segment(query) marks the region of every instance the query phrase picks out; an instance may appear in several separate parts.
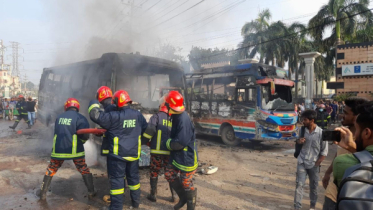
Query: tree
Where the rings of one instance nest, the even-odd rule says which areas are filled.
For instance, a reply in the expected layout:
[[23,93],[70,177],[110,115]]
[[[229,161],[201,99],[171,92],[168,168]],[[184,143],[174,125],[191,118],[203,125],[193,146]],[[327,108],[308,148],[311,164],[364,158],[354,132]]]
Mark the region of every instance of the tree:
[[[373,22],[373,16],[371,12],[368,7],[370,0],[329,0],[328,4],[322,6],[318,13],[309,21],[309,27],[313,29],[310,31],[310,35],[318,42],[323,43],[325,49],[328,50],[338,42],[338,43],[342,40],[348,41],[352,41],[356,37],[356,33],[361,27],[364,28],[371,25]],[[330,36],[325,38],[325,40],[323,36],[327,29],[332,29],[332,32]]]
[[239,56],[238,57],[238,52],[223,48],[224,49],[217,49],[219,48],[212,49],[210,48],[206,49],[199,47],[197,47],[193,46],[188,56],[190,62],[193,68],[197,70],[197,69],[201,69],[201,65],[204,63],[211,63],[225,61],[230,61],[230,65],[234,65],[238,64]]
[[163,44],[165,45],[161,45],[159,49],[155,54],[155,56],[161,58],[169,60],[180,63],[186,60],[185,59],[185,58],[179,54],[182,49],[183,48],[173,46],[169,44]]

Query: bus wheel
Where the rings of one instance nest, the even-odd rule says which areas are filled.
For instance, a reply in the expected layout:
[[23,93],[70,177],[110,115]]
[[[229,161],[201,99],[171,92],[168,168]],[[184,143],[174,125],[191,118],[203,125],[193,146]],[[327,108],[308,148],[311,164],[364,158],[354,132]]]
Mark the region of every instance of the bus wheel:
[[241,141],[240,139],[236,138],[234,131],[232,126],[224,126],[221,132],[221,136],[222,140],[226,145],[233,146],[237,146]]

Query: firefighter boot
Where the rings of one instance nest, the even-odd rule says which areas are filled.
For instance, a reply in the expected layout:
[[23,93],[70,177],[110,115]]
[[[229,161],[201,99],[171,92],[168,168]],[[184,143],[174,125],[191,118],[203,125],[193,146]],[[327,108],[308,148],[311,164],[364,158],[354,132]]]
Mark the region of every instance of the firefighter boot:
[[93,178],[92,173],[88,173],[90,174],[86,174],[82,175],[83,177],[84,182],[88,190],[88,198],[91,199],[96,195],[96,193],[94,189],[93,180]]
[[14,130],[17,126],[19,122],[17,121],[15,121],[13,126],[10,126],[8,127]]
[[174,210],[178,210],[182,208],[186,203],[187,201],[186,197],[186,193],[181,182],[179,178],[177,178],[172,182],[170,184],[171,186],[175,191],[179,197],[179,202],[174,206]]
[[169,182],[169,186],[171,193],[171,200],[170,200],[172,203],[175,202],[175,195],[174,197],[175,192],[173,188],[172,188],[170,183]]
[[150,182],[151,190],[150,194],[147,196],[148,200],[153,201],[151,202],[156,202],[157,191],[157,187],[158,177],[154,177],[156,178],[150,178]]
[[45,175],[43,179],[43,182],[41,186],[40,196],[40,200],[46,200],[46,194],[51,183],[52,177],[53,176],[49,176]]
[[195,190],[186,191],[187,205],[187,210],[194,210],[196,205],[197,192],[197,188],[195,188]]

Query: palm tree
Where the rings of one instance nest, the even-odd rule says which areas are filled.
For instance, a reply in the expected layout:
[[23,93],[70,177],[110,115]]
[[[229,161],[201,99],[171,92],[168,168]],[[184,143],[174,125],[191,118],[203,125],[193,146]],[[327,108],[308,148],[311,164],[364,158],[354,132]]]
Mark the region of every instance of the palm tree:
[[247,47],[241,52],[243,53],[242,57],[246,57],[247,53],[251,58],[255,56],[255,54],[259,53],[260,57],[260,63],[263,63],[264,55],[264,49],[261,45],[257,45],[253,47],[248,47],[253,45],[257,43],[265,42],[267,39],[265,31],[269,26],[269,21],[271,18],[271,14],[269,10],[270,9],[265,9],[258,14],[258,18],[247,23],[242,27],[241,34],[244,38],[244,39],[240,45],[242,47]]
[[[318,42],[322,43],[325,48],[329,48],[335,45],[335,43],[341,43],[341,40],[352,40],[356,35],[359,26],[370,26],[373,22],[373,16],[371,12],[368,7],[370,0],[329,0],[328,4],[322,6],[318,13],[309,21],[309,27],[313,29],[310,31],[310,35]],[[332,29],[332,32],[330,36],[325,38],[325,40],[323,36],[327,29]]]

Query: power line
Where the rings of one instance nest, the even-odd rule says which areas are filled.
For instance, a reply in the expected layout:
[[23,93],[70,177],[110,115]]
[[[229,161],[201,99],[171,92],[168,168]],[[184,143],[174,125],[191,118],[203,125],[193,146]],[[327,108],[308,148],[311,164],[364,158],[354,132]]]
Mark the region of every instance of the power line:
[[[146,30],[149,30],[150,29],[158,26],[169,21],[178,16],[184,13],[197,6],[206,0],[202,0],[192,6],[173,16],[158,24],[153,26],[154,27],[147,28]],[[141,31],[144,32],[145,30]]]
[[151,6],[147,9],[143,12],[145,12],[148,11],[154,7],[155,6],[163,0],[159,0],[159,1],[155,3],[155,4]]
[[[325,24],[321,24],[319,25],[307,28],[306,29],[283,36],[279,37],[269,40],[257,43],[243,47],[238,48],[227,52],[222,53],[218,53],[213,55],[202,57],[198,59],[192,59],[195,60],[199,60],[216,56],[225,54],[236,51],[253,47],[257,45],[263,44],[271,42],[282,39],[287,37],[291,37],[300,33],[302,33],[315,29],[324,25]],[[334,20],[331,22],[335,22],[340,21],[345,19],[349,19],[356,16],[369,11],[373,10],[373,8],[345,17]],[[331,18],[335,16],[330,16],[326,18]],[[325,17],[324,20],[326,19]]]
[[214,17],[214,16],[219,14],[226,9],[231,7],[233,5],[239,2],[240,1],[235,1],[237,2],[233,3],[213,14],[203,18],[202,19],[192,23],[188,25],[175,30],[173,32],[169,33],[170,35],[171,36],[182,29],[185,29],[190,27],[200,22],[202,22],[211,18]]
[[[165,6],[169,4],[170,3],[172,3],[172,1],[169,2],[165,5],[164,6],[165,8],[162,9],[158,11],[154,14],[154,16],[158,16],[157,15],[162,13],[164,11],[176,4],[179,2],[177,1],[176,1],[172,4],[166,7]],[[166,16],[168,13],[165,13]],[[179,6],[181,6],[180,4]]]

